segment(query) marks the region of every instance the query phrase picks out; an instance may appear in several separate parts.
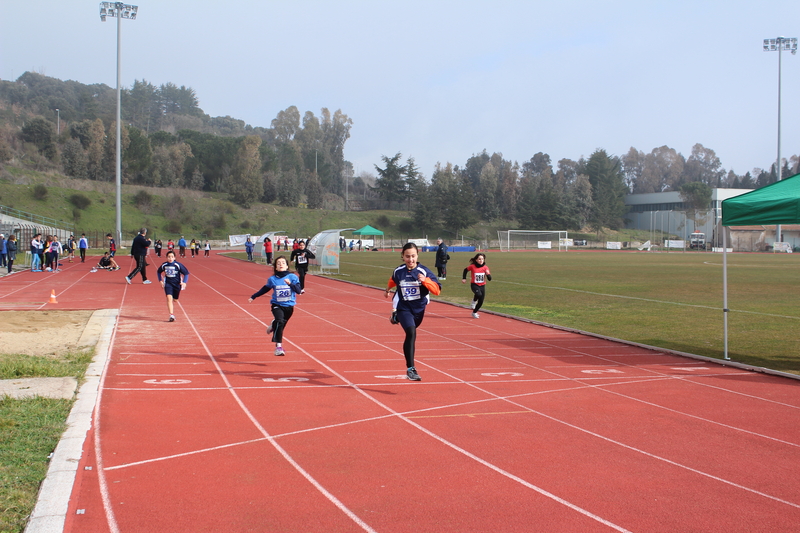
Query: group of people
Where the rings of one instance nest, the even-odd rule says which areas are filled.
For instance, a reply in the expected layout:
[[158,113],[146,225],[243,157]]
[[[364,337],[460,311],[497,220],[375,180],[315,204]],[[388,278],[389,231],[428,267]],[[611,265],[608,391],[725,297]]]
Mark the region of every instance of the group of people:
[[60,241],[57,236],[53,235],[44,236],[40,233],[36,233],[31,241],[30,247],[30,251],[32,259],[31,264],[31,272],[56,272],[60,271],[60,265],[59,260],[62,255],[68,258],[69,262],[73,262],[76,247],[80,252],[81,262],[85,261],[86,250],[88,247],[88,241],[84,233],[77,242],[72,234],[63,245]]
[[17,237],[13,233],[6,238],[4,234],[0,234],[0,267],[6,267],[9,274],[12,273],[13,264],[16,259],[17,249]]
[[[391,324],[400,324],[404,333],[403,352],[405,360],[407,379],[414,381],[422,381],[415,367],[416,333],[423,321],[426,307],[430,300],[430,295],[440,295],[442,287],[441,280],[446,280],[446,265],[449,258],[446,246],[440,238],[437,242],[437,275],[419,262],[419,249],[413,241],[404,245],[401,252],[403,264],[394,269],[385,291],[385,298],[392,298]],[[262,287],[249,298],[249,303],[272,291],[270,305],[273,318],[266,331],[275,345],[275,356],[285,356],[282,339],[286,326],[293,314],[297,301],[297,295],[304,294],[304,282],[307,269],[307,259],[315,257],[311,251],[305,248],[305,243],[301,241],[288,260],[282,255],[277,257],[273,264],[273,274]],[[471,304],[472,318],[479,318],[478,311],[484,303],[486,282],[492,280],[485,254],[479,253],[469,260],[469,264],[462,272],[462,283],[469,281],[473,297]],[[295,261],[296,273],[289,270],[290,261]]]

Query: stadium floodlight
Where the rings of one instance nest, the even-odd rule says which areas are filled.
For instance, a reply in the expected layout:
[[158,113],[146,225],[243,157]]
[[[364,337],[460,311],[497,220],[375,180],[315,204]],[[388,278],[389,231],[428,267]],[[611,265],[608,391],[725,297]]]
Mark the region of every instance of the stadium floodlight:
[[125,4],[118,2],[100,2],[100,17],[102,22],[105,22],[107,17],[117,17],[117,83],[116,94],[117,98],[116,115],[116,232],[116,241],[118,246],[122,243],[121,223],[121,108],[121,22],[122,18],[135,20],[138,13],[138,6]]
[[[778,51],[778,124],[777,147],[777,167],[776,172],[778,181],[782,180],[781,149],[781,61],[782,51],[790,51],[793,55],[797,53],[798,39],[794,38],[777,37],[776,39],[764,39],[763,44],[763,51],[767,52],[774,51]],[[782,242],[781,233],[781,224],[776,225],[775,242]]]

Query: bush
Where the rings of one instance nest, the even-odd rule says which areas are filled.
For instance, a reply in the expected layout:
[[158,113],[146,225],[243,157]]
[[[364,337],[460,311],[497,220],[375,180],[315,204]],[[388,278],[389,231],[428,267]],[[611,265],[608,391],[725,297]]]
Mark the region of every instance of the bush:
[[375,222],[375,225],[379,230],[381,226],[386,227],[391,225],[391,223],[389,219],[386,215],[382,215],[378,216]]
[[240,228],[244,229],[248,229],[250,228],[250,224],[249,220],[244,220],[239,224]]
[[152,203],[154,197],[145,190],[140,190],[134,195],[133,200],[135,205],[139,208],[149,207]]
[[46,186],[41,184],[36,184],[33,189],[33,197],[38,200],[43,200],[47,199],[48,194],[48,190]]
[[71,195],[68,199],[71,204],[80,210],[84,210],[91,204],[91,200],[86,196],[80,193],[76,193]]
[[164,231],[175,234],[181,233],[181,223],[176,220],[169,220],[164,227]]
[[398,229],[402,232],[406,233],[410,233],[412,232],[414,228],[414,224],[412,220],[408,219],[404,219],[400,221],[398,225]]

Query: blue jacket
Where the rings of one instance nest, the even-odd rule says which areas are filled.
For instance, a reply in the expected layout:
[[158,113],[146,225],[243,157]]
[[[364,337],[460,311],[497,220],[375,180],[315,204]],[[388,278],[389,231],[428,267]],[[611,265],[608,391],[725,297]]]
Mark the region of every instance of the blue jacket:
[[[253,300],[265,294],[273,289],[273,293],[270,304],[285,307],[295,306],[296,302],[296,295],[301,292],[300,281],[296,274],[287,271],[277,272],[267,280],[266,284],[256,293],[251,296]],[[285,284],[286,279],[290,281],[290,285]]]

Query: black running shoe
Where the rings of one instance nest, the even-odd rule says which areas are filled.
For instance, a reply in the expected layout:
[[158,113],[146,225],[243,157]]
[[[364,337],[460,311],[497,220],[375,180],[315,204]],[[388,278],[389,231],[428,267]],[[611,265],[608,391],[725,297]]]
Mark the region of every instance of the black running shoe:
[[409,380],[416,381],[421,381],[421,377],[417,374],[415,367],[412,367],[407,369],[407,376]]
[[390,318],[390,323],[394,325],[398,324],[399,322],[397,318],[397,312],[395,311],[393,311]]

